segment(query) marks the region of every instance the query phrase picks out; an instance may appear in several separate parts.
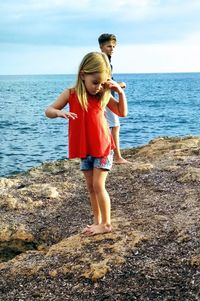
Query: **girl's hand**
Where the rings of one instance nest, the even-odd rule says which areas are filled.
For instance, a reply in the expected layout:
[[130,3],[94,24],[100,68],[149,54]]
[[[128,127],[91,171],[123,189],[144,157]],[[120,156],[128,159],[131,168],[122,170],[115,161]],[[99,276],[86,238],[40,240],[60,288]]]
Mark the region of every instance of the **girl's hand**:
[[118,93],[122,93],[123,89],[121,88],[120,84],[119,84],[113,80],[108,80],[105,84],[108,88]]
[[57,115],[57,117],[59,117],[67,119],[74,119],[78,118],[78,117],[76,113],[63,111],[58,110]]

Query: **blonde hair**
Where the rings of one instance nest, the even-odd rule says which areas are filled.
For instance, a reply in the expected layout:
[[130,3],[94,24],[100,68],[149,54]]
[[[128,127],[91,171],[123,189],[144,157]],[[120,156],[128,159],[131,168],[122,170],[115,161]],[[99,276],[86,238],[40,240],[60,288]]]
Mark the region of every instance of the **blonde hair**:
[[[86,74],[91,74],[96,73],[105,74],[109,80],[111,77],[111,69],[109,61],[107,57],[104,53],[96,52],[91,52],[87,54],[86,54],[82,60],[79,67],[76,84],[75,83],[75,88],[79,102],[82,108],[86,110],[87,110],[88,102],[87,97],[87,93],[84,82],[81,77],[81,72],[83,72]],[[100,103],[102,108],[105,107],[108,102],[110,98],[110,90],[108,89],[103,89],[103,90],[99,95]]]

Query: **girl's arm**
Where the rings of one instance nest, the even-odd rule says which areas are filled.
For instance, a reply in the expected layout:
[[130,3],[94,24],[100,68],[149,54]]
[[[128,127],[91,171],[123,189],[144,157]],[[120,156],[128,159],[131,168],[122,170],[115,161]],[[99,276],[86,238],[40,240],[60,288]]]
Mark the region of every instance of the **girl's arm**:
[[50,118],[54,118],[59,117],[67,119],[71,118],[73,119],[77,118],[77,114],[70,112],[62,111],[63,108],[68,104],[69,100],[69,95],[70,93],[68,89],[63,92],[62,92],[55,102],[48,107],[45,111],[46,116]]
[[114,113],[120,117],[124,117],[127,116],[128,112],[126,96],[123,89],[122,89],[118,83],[113,81],[109,81],[108,83],[111,90],[113,90],[118,93],[118,102],[112,95],[107,105],[110,110]]

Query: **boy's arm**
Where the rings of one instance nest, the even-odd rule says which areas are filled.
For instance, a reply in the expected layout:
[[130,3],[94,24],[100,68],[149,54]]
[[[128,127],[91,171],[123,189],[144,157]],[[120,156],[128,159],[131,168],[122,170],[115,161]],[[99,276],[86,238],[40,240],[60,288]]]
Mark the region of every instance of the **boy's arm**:
[[126,87],[126,83],[124,82],[120,82],[117,84],[119,84],[121,88],[125,89]]

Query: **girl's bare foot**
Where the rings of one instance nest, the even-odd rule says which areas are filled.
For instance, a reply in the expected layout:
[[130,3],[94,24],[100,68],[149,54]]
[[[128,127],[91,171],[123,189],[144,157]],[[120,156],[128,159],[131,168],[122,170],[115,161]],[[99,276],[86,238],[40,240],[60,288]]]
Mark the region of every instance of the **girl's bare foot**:
[[97,224],[94,224],[90,226],[89,225],[84,229],[82,233],[83,233],[88,236],[92,236],[94,235],[108,233],[112,231],[112,229],[111,225],[101,224],[95,225]]
[[84,234],[90,230],[90,228],[94,225],[87,225],[82,231],[83,235]]
[[84,234],[88,232],[90,232],[92,227],[97,225],[99,224],[95,224],[95,223],[91,225],[87,225],[82,231],[83,235]]

